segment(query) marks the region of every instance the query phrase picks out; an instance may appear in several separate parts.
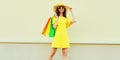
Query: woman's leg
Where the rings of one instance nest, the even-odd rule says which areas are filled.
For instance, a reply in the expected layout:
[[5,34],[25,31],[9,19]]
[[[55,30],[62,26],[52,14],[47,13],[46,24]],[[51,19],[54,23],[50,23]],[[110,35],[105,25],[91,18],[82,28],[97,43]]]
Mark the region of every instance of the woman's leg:
[[62,52],[63,58],[65,60],[67,60],[67,54],[68,50],[67,52],[68,49],[66,48],[62,48]]
[[54,55],[55,55],[55,54],[57,50],[57,48],[53,48],[51,53],[50,54],[49,60],[52,60]]

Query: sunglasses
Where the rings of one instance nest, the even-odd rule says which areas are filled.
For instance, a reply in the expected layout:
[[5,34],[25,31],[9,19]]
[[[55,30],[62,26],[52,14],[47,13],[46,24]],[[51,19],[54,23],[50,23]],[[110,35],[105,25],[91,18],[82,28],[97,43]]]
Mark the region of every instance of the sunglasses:
[[65,6],[59,6],[56,8],[61,9],[65,9]]

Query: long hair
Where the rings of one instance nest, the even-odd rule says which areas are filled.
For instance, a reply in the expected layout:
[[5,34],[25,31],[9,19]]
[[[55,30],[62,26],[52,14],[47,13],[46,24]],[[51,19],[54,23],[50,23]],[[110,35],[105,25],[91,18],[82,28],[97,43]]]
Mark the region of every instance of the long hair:
[[58,6],[56,10],[56,13],[59,18],[60,14],[59,9],[61,7],[64,9],[63,16],[66,17],[66,10],[65,6]]

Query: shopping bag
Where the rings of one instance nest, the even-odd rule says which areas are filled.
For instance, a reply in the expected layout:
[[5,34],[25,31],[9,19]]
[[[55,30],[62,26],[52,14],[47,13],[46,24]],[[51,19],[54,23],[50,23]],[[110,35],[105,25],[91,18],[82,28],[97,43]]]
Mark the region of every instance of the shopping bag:
[[52,25],[53,19],[53,17],[50,17],[44,27],[42,31],[42,35],[49,37],[54,37],[55,36],[55,32],[57,30],[53,28],[53,23]]

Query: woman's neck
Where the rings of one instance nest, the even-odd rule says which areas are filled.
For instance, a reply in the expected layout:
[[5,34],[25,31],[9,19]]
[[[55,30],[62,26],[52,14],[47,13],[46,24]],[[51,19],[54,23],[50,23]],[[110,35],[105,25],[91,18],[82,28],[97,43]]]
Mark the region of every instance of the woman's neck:
[[60,16],[63,16],[63,13],[60,13]]

